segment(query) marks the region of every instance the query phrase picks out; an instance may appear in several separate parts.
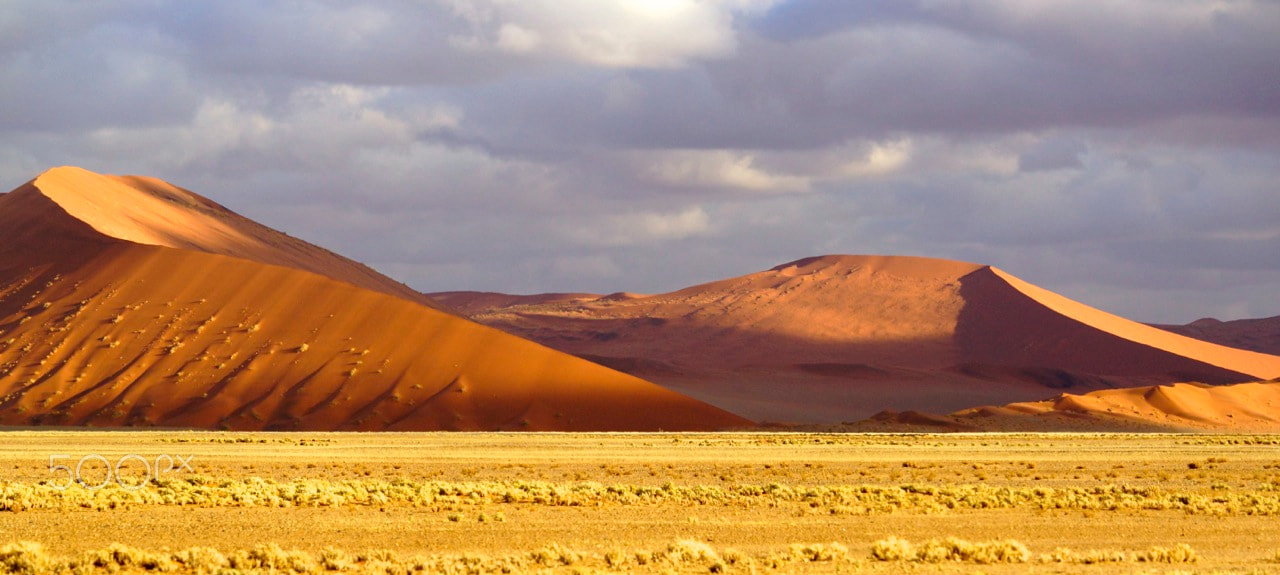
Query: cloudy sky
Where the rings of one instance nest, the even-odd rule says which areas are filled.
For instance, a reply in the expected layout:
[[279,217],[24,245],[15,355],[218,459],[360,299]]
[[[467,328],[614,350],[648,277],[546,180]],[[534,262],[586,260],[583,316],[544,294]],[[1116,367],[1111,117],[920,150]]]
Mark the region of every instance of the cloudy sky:
[[657,292],[758,270],[810,255],[838,252],[924,255],[988,263],[1091,305],[1144,321],[1187,322],[1206,315],[1225,319],[1280,315],[1280,2],[1166,0],[1064,1],[637,0],[137,1],[98,2],[6,0],[0,8],[0,188],[14,188],[50,166],[73,164],[101,172],[155,175],[204,194],[254,219],[365,262],[423,290]]

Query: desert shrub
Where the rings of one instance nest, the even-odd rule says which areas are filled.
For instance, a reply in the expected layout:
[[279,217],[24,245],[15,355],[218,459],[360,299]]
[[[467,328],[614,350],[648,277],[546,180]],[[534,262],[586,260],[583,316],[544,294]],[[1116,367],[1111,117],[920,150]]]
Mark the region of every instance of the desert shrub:
[[1030,551],[1021,543],[1014,540],[1004,540],[973,544],[971,548],[971,556],[961,559],[983,564],[1026,563],[1030,558]]
[[613,551],[606,552],[604,556],[604,560],[607,566],[617,569],[626,565],[628,561],[627,555],[620,551],[616,550],[611,550]]
[[77,559],[70,562],[71,569],[90,567],[114,571],[118,569],[166,572],[177,570],[178,563],[169,555],[144,551],[120,544],[113,544],[106,549],[87,552]]
[[822,562],[839,561],[845,559],[848,555],[848,550],[845,546],[837,543],[824,544],[798,544],[791,547],[792,554],[802,561],[811,562]]
[[356,554],[356,562],[374,562],[395,563],[399,561],[397,554],[392,551],[385,549],[375,549]]
[[909,541],[893,536],[873,543],[871,551],[872,558],[878,561],[903,561],[915,559],[915,550],[913,545]]
[[720,554],[723,560],[729,565],[750,565],[751,560],[748,556],[735,549],[730,548],[722,551]]
[[717,552],[709,545],[700,541],[684,539],[669,544],[665,549],[651,553],[650,558],[652,562],[672,564],[677,566],[691,564],[706,564],[710,566],[721,566],[716,571],[722,571],[724,563]]
[[1071,563],[1088,565],[1106,563],[1118,563],[1128,561],[1128,556],[1123,551],[1111,550],[1097,550],[1075,551],[1065,548],[1057,548],[1051,553],[1041,555],[1038,560],[1042,563]]
[[872,558],[879,561],[910,561],[926,563],[965,562],[984,564],[1025,563],[1030,559],[1030,553],[1024,545],[1014,540],[1008,540],[972,543],[955,537],[930,540],[918,546],[898,537],[890,537],[872,544]]
[[229,566],[235,569],[262,570],[279,571],[301,573],[312,573],[317,571],[317,565],[313,558],[305,553],[297,551],[286,551],[276,544],[271,543],[257,546],[247,551],[240,551],[229,557]]
[[553,543],[535,551],[530,554],[530,558],[538,565],[546,567],[551,567],[561,565],[565,566],[572,565],[581,559],[581,555],[558,544]]
[[327,547],[320,552],[318,559],[319,566],[327,571],[342,571],[348,569],[352,564],[351,558],[344,551],[331,547]]
[[171,557],[177,563],[181,565],[187,570],[199,573],[208,572],[215,572],[228,567],[229,563],[225,556],[216,549],[201,547],[195,547],[173,553]]
[[1195,550],[1185,543],[1180,543],[1171,548],[1156,546],[1136,554],[1135,559],[1139,562],[1162,563],[1194,563],[1198,561],[1198,556]]
[[21,575],[33,575],[45,572],[48,561],[40,544],[32,542],[17,542],[0,547],[0,573],[7,573]]

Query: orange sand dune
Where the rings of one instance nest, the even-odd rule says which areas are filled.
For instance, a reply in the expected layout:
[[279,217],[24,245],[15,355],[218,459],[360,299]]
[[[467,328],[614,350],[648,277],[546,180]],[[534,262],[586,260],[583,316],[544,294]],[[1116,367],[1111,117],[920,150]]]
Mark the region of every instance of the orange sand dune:
[[710,429],[749,424],[745,419],[650,383],[534,344],[423,304],[430,301],[363,266],[258,226],[196,195],[154,180],[100,176],[74,168],[60,167],[0,198],[0,228],[6,232],[0,248],[0,425],[171,426],[238,429],[483,430],[605,430]]
[[1269,354],[1280,354],[1280,315],[1268,318],[1221,321],[1210,318],[1201,319],[1186,325],[1157,325],[1156,327],[1182,335],[1222,345]]
[[476,320],[649,379],[759,420],[816,423],[852,421],[886,409],[944,413],[979,404],[999,404],[1043,398],[1048,389],[1088,390],[1192,380],[1228,384],[1280,375],[1280,357],[1242,351],[1192,340],[1106,314],[1031,285],[990,266],[926,258],[873,256],[829,256],[804,259],[754,274],[695,286],[667,294],[631,297],[537,296],[512,297],[451,295],[445,300],[470,312]]
[[194,193],[157,179],[137,176],[106,176],[75,167],[62,167],[46,171],[30,184],[75,219],[85,223],[104,236],[135,243],[224,255],[304,270],[427,305],[436,306],[429,298],[359,263],[256,223]]
[[1263,432],[1280,432],[1280,383],[1252,382],[1220,386],[1186,383],[1097,391],[1081,395],[1063,394],[1048,400],[962,410],[945,419],[960,427],[972,429],[1067,429],[1071,428],[1169,430],[1220,430]]

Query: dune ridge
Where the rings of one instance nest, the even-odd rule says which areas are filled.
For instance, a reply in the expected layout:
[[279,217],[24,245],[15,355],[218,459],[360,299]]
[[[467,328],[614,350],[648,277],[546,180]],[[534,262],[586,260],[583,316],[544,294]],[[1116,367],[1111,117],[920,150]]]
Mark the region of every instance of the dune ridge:
[[308,271],[434,307],[438,304],[408,287],[382,275],[362,264],[259,224],[197,194],[155,178],[101,175],[78,167],[65,166],[47,170],[17,192],[42,194],[73,218],[85,223],[104,236],[134,243],[223,255]]
[[483,296],[458,292],[440,296],[443,302],[469,310],[473,318],[556,348],[627,371],[760,420],[811,423],[853,421],[885,409],[946,413],[976,405],[1036,400],[1059,388],[1078,391],[1193,381],[1222,384],[1272,377],[1280,367],[1280,358],[1211,345],[1137,324],[1058,296],[990,266],[929,258],[890,256],[833,255],[807,258],[748,275],[698,285],[664,294],[623,298],[600,296]]
[[1155,327],[1182,335],[1230,347],[1274,355],[1280,354],[1280,316],[1273,317],[1224,321],[1211,318],[1204,318],[1185,325],[1152,325]]
[[714,429],[751,424],[745,419],[653,384],[547,348],[421,303],[425,296],[400,297],[393,282],[357,264],[251,223],[188,191],[136,178],[112,178],[60,167],[0,197],[0,228],[13,231],[0,248],[0,425],[157,426],[238,429],[469,430],[591,430]]

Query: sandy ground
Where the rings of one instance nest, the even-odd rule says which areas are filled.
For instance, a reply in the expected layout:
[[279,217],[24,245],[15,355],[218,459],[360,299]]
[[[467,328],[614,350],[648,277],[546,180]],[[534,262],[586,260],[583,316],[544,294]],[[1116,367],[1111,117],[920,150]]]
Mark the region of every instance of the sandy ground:
[[[1267,571],[1280,544],[1280,507],[1261,506],[1280,497],[1280,439],[1269,436],[1065,434],[882,435],[836,434],[213,434],[205,432],[83,432],[9,431],[0,435],[0,492],[60,479],[49,471],[49,455],[101,454],[113,463],[128,453],[189,457],[194,474],[227,482],[309,482],[322,486],[400,481],[472,486],[535,483],[568,492],[582,485],[742,491],[745,485],[803,494],[805,489],[959,489],[985,493],[1099,489],[1105,486],[1160,491],[1168,508],[1108,507],[1107,495],[1082,508],[1046,509],[1028,502],[998,508],[941,508],[919,501],[862,509],[843,509],[827,500],[761,495],[712,502],[675,497],[653,501],[622,501],[599,494],[571,504],[531,501],[456,500],[272,507],[245,503],[125,504],[116,509],[35,509],[0,511],[0,542],[37,541],[52,555],[70,555],[119,543],[142,549],[210,546],[228,554],[266,542],[315,554],[330,546],[351,551],[387,549],[401,556],[524,557],[551,544],[574,550],[580,557],[564,569],[609,570],[602,558],[610,552],[647,553],[681,541],[701,542],[726,555],[741,555],[758,572],[896,572],[910,568],[936,572],[1083,573]],[[984,566],[958,560],[929,565],[871,560],[872,546],[892,535],[920,544],[930,539],[953,537],[975,542],[1015,539],[1029,550],[1031,563]],[[1195,564],[1163,565],[1126,561],[1099,565],[1040,563],[1037,557],[1062,549],[1134,553],[1185,543],[1197,553]],[[848,550],[838,561],[769,563],[798,544],[835,544]],[[89,484],[103,481],[105,468],[94,459],[83,470]],[[675,566],[677,571],[706,572],[707,565],[695,561]],[[121,474],[127,479],[141,475],[142,466],[132,459]],[[1180,498],[1204,502],[1201,508],[1182,506]],[[627,570],[644,571],[654,566],[630,565]],[[193,476],[185,469],[169,479]]]

